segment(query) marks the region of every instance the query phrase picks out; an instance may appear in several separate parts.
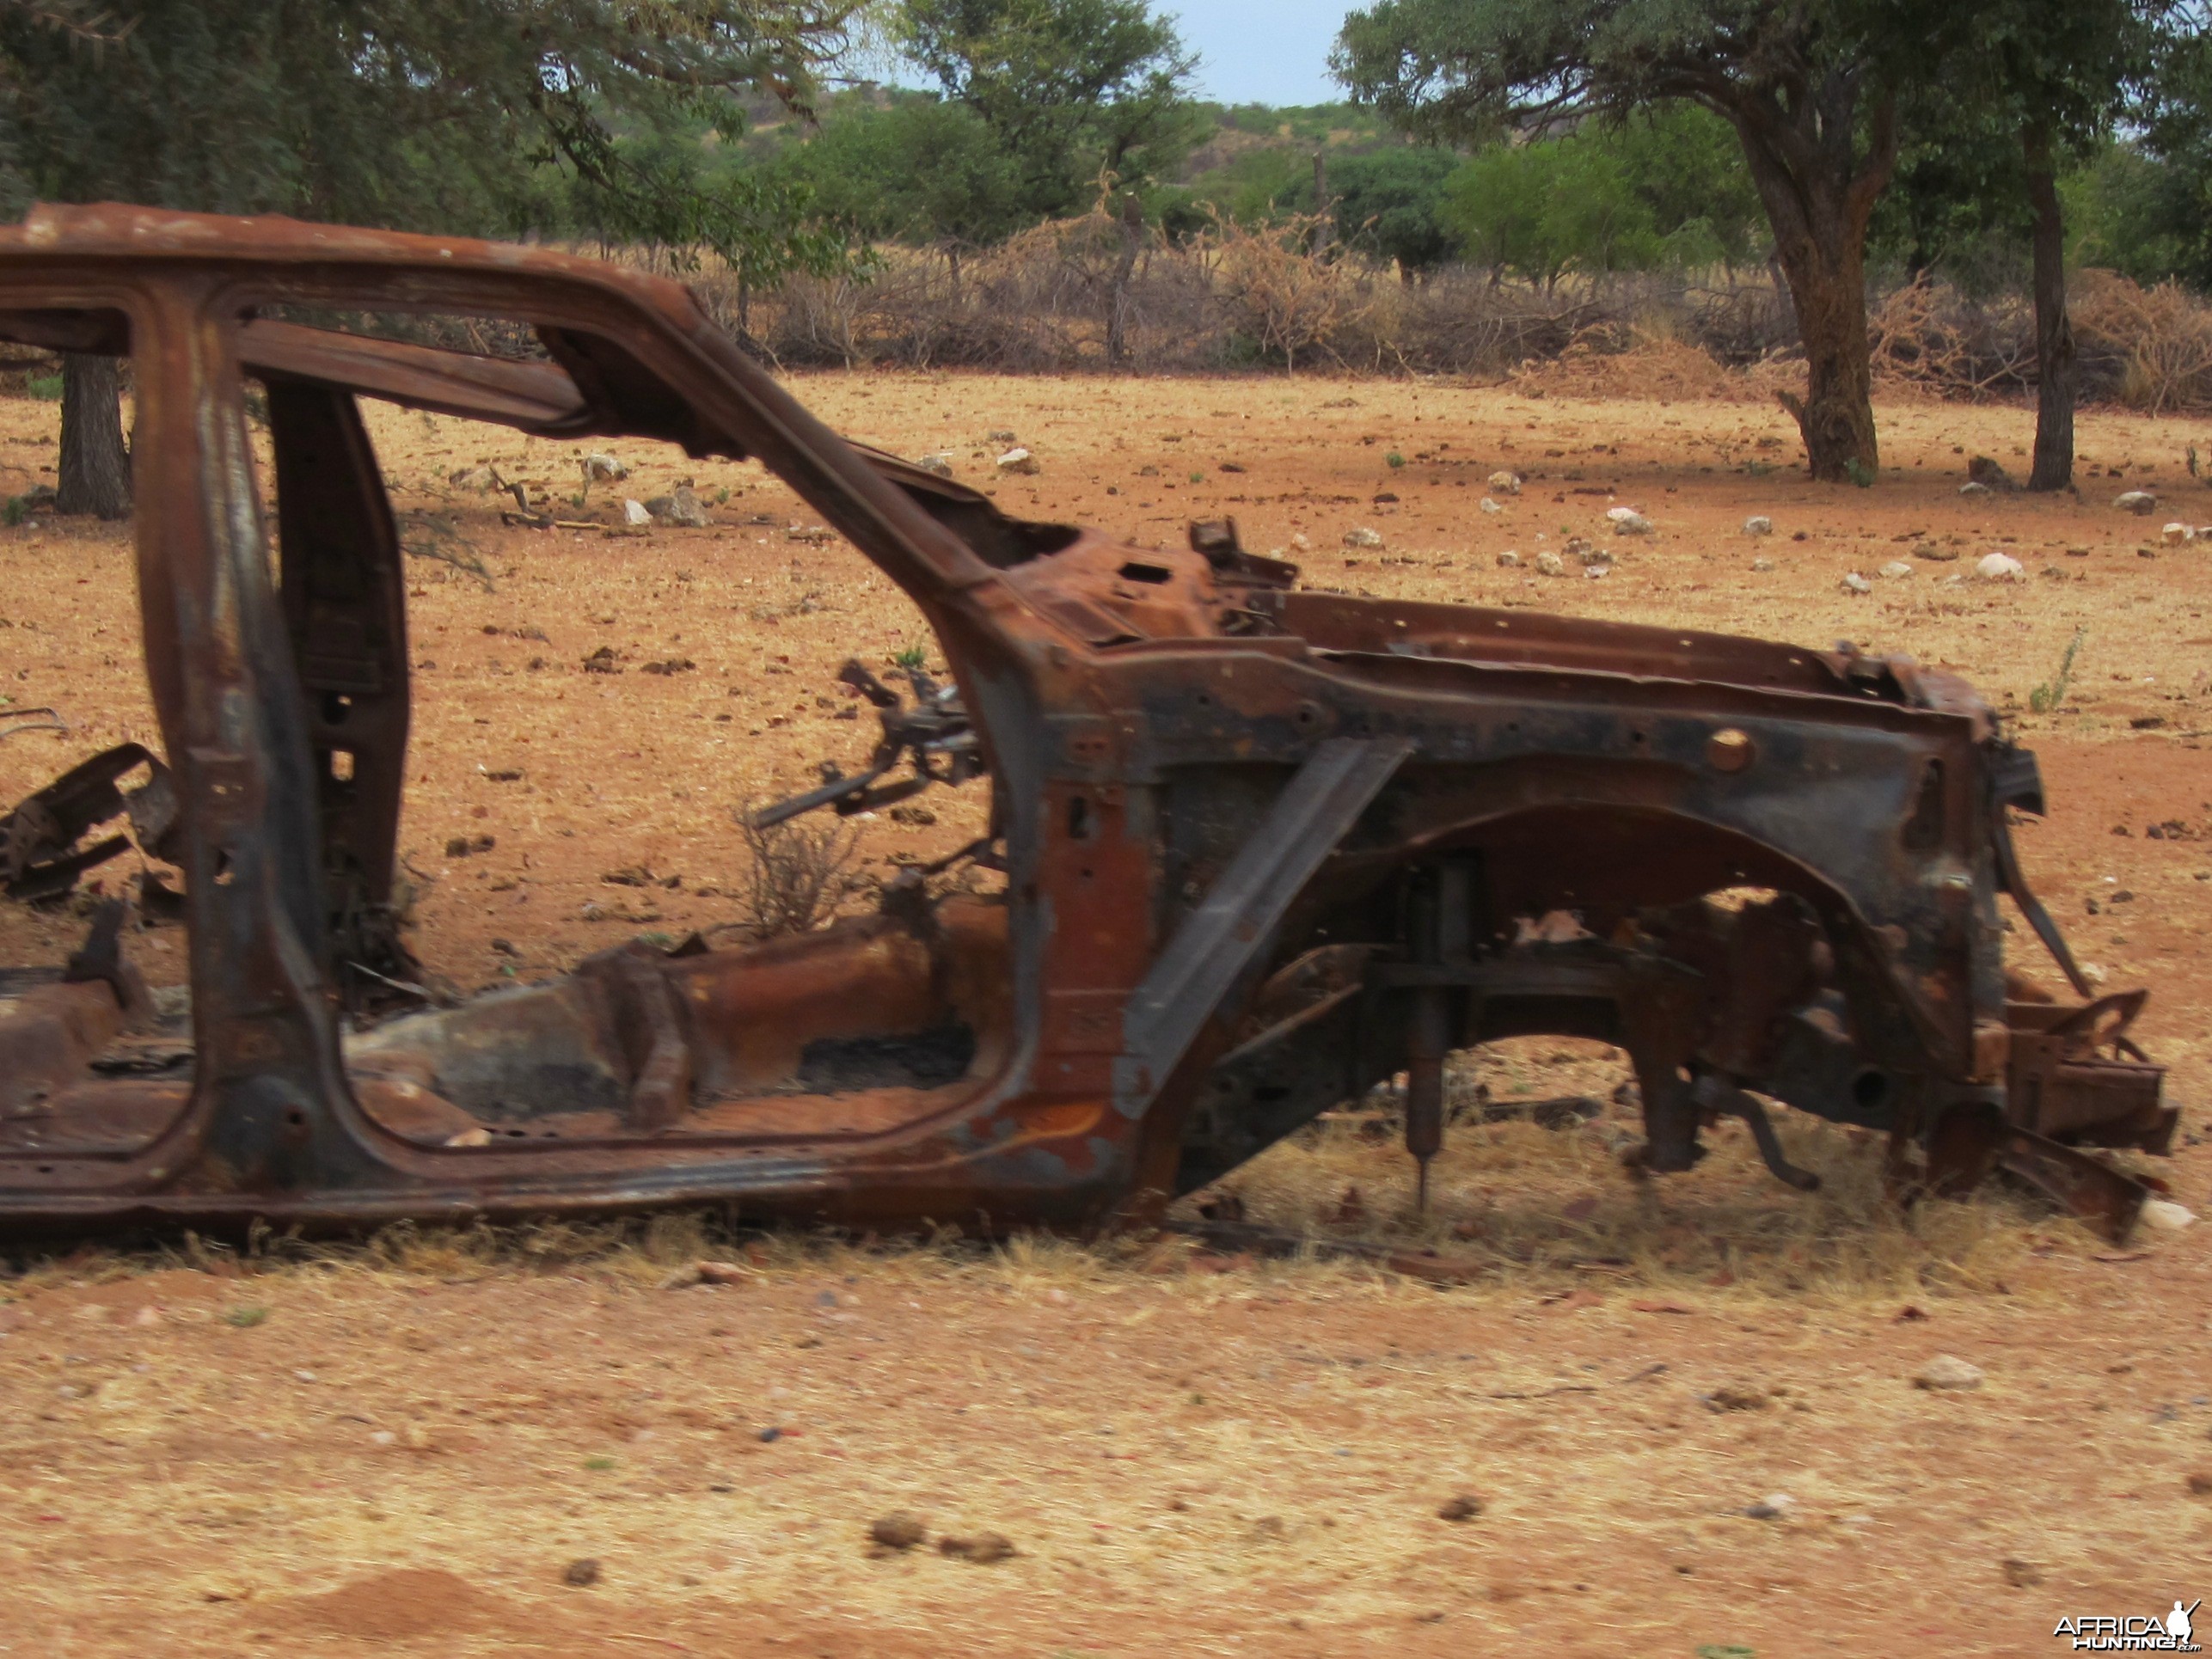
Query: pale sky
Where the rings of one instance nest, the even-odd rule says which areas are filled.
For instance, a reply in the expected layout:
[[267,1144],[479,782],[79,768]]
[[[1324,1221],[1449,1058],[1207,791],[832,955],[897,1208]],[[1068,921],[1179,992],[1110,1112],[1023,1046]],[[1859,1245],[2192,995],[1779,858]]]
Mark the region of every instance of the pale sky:
[[1327,58],[1348,9],[1357,9],[1357,0],[1183,0],[1180,7],[1169,0],[1159,9],[1177,14],[1178,28],[1186,45],[1202,56],[1197,82],[1204,95],[1226,103],[1259,102],[1278,105],[1301,105],[1337,101],[1346,95],[1327,75]]

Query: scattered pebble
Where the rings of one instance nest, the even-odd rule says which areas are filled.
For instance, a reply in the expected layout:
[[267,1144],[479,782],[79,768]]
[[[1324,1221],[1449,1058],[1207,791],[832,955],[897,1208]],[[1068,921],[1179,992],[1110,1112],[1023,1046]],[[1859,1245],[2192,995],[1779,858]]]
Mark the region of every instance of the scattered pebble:
[[2193,1224],[2196,1218],[2192,1211],[2178,1203],[2164,1198],[2150,1198],[2143,1204],[2139,1218],[2142,1225],[2154,1230],[2166,1232],[2178,1232]]
[[1559,554],[1548,550],[1539,552],[1536,558],[1536,568],[1540,574],[1552,577],[1563,576],[1566,572],[1566,565]]
[[1775,568],[1774,561],[1767,558],[1762,557],[1755,559],[1750,568],[1756,572],[1768,572]]
[[1915,567],[1909,562],[1903,560],[1893,560],[1881,566],[1879,574],[1887,579],[1898,579],[1912,577],[1915,572]]
[[916,464],[922,469],[940,477],[949,478],[953,475],[953,460],[949,453],[943,451],[931,451],[916,457]]
[[1771,535],[1774,531],[1774,524],[1770,517],[1763,515],[1755,515],[1746,518],[1743,525],[1743,533],[1751,536],[1762,536]]
[[1017,442],[1017,434],[1011,429],[993,429],[986,432],[986,441],[990,443],[1011,445]]
[[938,1546],[941,1554],[965,1559],[977,1564],[986,1564],[1012,1558],[1019,1552],[1008,1539],[995,1532],[986,1532],[965,1537],[946,1536],[941,1539]]
[[1872,585],[1864,575],[1857,572],[1847,572],[1841,581],[1840,587],[1846,592],[1862,596],[1872,591]]
[[1606,516],[1620,535],[1644,535],[1651,533],[1653,528],[1652,523],[1647,517],[1633,508],[1618,505],[1608,510]]
[[1462,1522],[1476,1518],[1483,1513],[1484,1506],[1480,1499],[1472,1495],[1461,1494],[1452,1497],[1441,1504],[1437,1511],[1437,1518],[1452,1522]]
[[908,1511],[898,1511],[878,1519],[870,1525],[869,1536],[873,1543],[884,1549],[904,1552],[922,1543],[926,1536],[926,1527],[920,1519]]
[[1946,1354],[1939,1354],[1914,1375],[1913,1381],[1915,1387],[1933,1391],[1972,1391],[1982,1387],[1985,1374],[1982,1369],[1958,1357]]
[[2019,1558],[2007,1558],[2001,1564],[2001,1572],[2007,1582],[2015,1588],[2032,1588],[2043,1582],[2043,1573],[2031,1564]]
[[1701,1398],[1708,1410],[1716,1412],[1765,1411],[1771,1403],[1768,1394],[1762,1389],[1749,1386],[1725,1386]]
[[1345,533],[1342,539],[1344,546],[1362,548],[1378,548],[1384,546],[1384,538],[1378,531],[1368,527],[1357,527]]
[[598,1582],[602,1575],[601,1563],[596,1558],[585,1558],[571,1561],[562,1572],[562,1581],[570,1587],[588,1588]]
[[624,523],[634,528],[649,526],[653,522],[653,515],[641,501],[633,499],[625,499],[622,504]]
[[1975,574],[1982,579],[1994,581],[2019,579],[2025,572],[2025,568],[2019,560],[2006,554],[1993,552],[1983,556],[1975,566]]
[[1500,552],[1496,557],[1496,564],[1502,568],[1518,568],[1523,563],[1521,556],[1517,550],[1510,549]]
[[2153,493],[2139,490],[2129,490],[2114,498],[2113,505],[2119,510],[2141,516],[2148,514],[2154,511],[2157,504],[2157,498]]
[[1519,475],[1509,470],[1500,469],[1489,475],[1486,484],[1489,489],[1510,495],[1517,495],[1522,492],[1523,481]]
[[1040,462],[1030,450],[1017,447],[1005,451],[997,457],[995,464],[1001,474],[1033,475],[1042,471]]
[[2164,526],[2161,534],[2162,541],[2168,545],[2178,545],[2194,541],[2197,533],[2194,527],[2179,522],[2170,522]]
[[1796,1505],[1793,1497],[1786,1493],[1777,1492],[1769,1494],[1758,1502],[1748,1506],[1743,1512],[1747,1517],[1762,1520],[1774,1520],[1782,1518]]
[[1480,500],[1480,510],[1486,514],[1500,514],[1504,510],[1500,504],[1488,496],[1485,496]]

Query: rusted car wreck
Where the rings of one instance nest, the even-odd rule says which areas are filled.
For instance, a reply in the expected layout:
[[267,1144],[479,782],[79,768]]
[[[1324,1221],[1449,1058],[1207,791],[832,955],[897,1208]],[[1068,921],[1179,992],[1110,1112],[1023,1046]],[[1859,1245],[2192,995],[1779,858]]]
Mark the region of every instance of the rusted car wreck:
[[[545,251],[296,223],[101,207],[39,210],[0,238],[0,336],[43,347],[129,354],[137,394],[138,558],[147,660],[169,765],[131,808],[183,873],[192,986],[189,1033],[145,1065],[113,1061],[147,1013],[108,914],[66,972],[0,979],[0,1221],[10,1233],[535,1215],[715,1200],[759,1220],[1093,1227],[1146,1218],[1377,1081],[1404,1073],[1407,1149],[1425,1166],[1441,1140],[1447,1054],[1516,1033],[1608,1039],[1633,1060],[1651,1172],[1687,1169],[1717,1115],[1746,1117],[1775,1174],[1802,1186],[1769,1127],[1769,1101],[1884,1133],[1901,1191],[1957,1191],[2006,1166],[2111,1231],[2127,1228],[2144,1190],[2081,1147],[2166,1148],[2176,1118],[2127,1030],[2143,994],[2094,997],[2019,873],[2007,814],[2042,810],[2037,769],[1970,687],[1904,659],[1504,610],[1363,599],[1300,588],[1294,566],[1244,551],[1231,524],[1194,525],[1187,550],[1138,550],[1093,530],[1009,518],[978,493],[839,439],[726,339],[684,286]],[[359,1016],[407,962],[390,908],[409,713],[406,597],[392,509],[356,401],[365,396],[564,438],[626,435],[764,463],[916,600],[958,683],[885,718],[877,766],[827,781],[811,804],[849,811],[932,778],[984,774],[1001,898],[944,897],[897,883],[877,915],[747,949],[605,952],[565,977],[379,1020]],[[0,826],[11,882],[64,885],[79,832],[116,811],[112,760],[63,781]],[[297,319],[423,311],[512,321],[542,349],[507,358],[441,349]],[[2085,1001],[2008,1001],[1999,895],[2008,893]],[[248,399],[259,390],[273,440],[273,553],[248,445]]]

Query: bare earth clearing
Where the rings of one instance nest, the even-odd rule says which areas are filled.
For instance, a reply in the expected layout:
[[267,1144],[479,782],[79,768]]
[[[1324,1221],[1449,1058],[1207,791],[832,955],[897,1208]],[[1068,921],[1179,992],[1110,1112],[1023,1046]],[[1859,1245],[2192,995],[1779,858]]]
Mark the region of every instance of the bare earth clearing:
[[[1485,1283],[1443,1291],[1343,1265],[1189,1259],[1179,1246],[861,1251],[795,1241],[708,1246],[683,1217],[627,1237],[389,1238],[373,1251],[69,1256],[0,1284],[0,1652],[30,1654],[2042,1654],[2062,1615],[2154,1613],[2212,1591],[2212,1227],[2151,1234],[2118,1252],[2005,1193],[1896,1218],[1872,1191],[1873,1144],[1798,1126],[1792,1153],[1829,1178],[1811,1200],[1772,1183],[1733,1129],[1695,1174],[1639,1185],[1617,1166],[1618,1116],[1558,1134],[1521,1122],[1454,1128],[1431,1235],[1497,1264]],[[2212,492],[2184,470],[2193,425],[2097,413],[2083,419],[2080,499],[1958,495],[1974,453],[2025,472],[2025,413],[1900,402],[1882,408],[1888,473],[1872,491],[1808,486],[1787,420],[1770,406],[1317,379],[1119,382],[831,376],[798,388],[838,428],[908,456],[942,449],[1017,513],[1095,522],[1153,542],[1223,512],[1321,585],[1895,649],[1964,671],[2013,713],[2042,756],[2055,815],[2021,833],[2029,873],[2106,984],[2154,987],[2142,1034],[2185,1111],[2172,1196],[2212,1213],[2212,544],[2161,546],[2166,520],[2212,523]],[[495,499],[444,481],[480,462],[567,493],[581,450],[387,409],[371,418],[409,532],[486,564],[493,589],[432,560],[415,565],[416,781],[404,837],[427,961],[463,987],[544,975],[630,934],[730,924],[744,861],[728,811],[863,755],[873,727],[831,676],[850,653],[879,666],[922,634],[904,600],[759,469],[625,449],[634,476],[562,512],[597,519],[693,476],[718,524],[626,537],[501,529]],[[124,736],[152,742],[126,531],[46,520],[0,532],[0,695],[60,708],[76,729],[0,745],[0,802]],[[1254,1216],[1327,1233],[1348,1184],[1363,1201],[1334,1231],[1406,1236],[1411,1165],[1345,1123],[1238,1173]],[[1595,1044],[1523,1042],[1471,1071],[1504,1100],[1607,1091],[1618,1070]],[[868,867],[951,850],[982,821],[980,786],[921,798],[935,822],[866,824]],[[55,405],[0,401],[0,494],[52,478]],[[84,923],[0,906],[0,961],[58,961]],[[725,1289],[660,1289],[671,1264],[734,1252],[752,1276]],[[1572,535],[1613,549],[1604,579],[1534,573]],[[871,1552],[867,1523],[903,1509],[931,1529],[910,1553]],[[1978,1391],[1917,1390],[1912,1377],[1939,1352],[1983,1368]],[[938,1553],[936,1538],[995,1531],[1019,1553],[986,1565]],[[169,928],[132,944],[156,983],[181,976],[182,938]],[[2085,640],[2061,712],[2027,712],[2078,629]],[[1006,429],[1043,460],[1036,478],[987,479]],[[2016,583],[1974,580],[1974,561],[2001,547],[2026,567]],[[1653,536],[1607,535],[1612,505],[1649,513]],[[2110,505],[2138,487],[2162,498],[2148,519]],[[2015,961],[2056,986],[2022,928]],[[1526,475],[1517,497],[1486,489],[1497,468]],[[604,646],[623,672],[583,671]]]

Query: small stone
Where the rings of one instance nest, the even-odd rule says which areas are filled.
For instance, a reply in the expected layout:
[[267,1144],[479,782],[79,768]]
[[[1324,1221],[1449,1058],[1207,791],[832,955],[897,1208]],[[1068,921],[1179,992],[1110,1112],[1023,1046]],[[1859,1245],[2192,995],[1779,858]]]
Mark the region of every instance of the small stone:
[[2166,523],[2162,529],[2161,539],[2167,546],[2177,546],[2196,540],[2197,533],[2194,527],[2177,521]]
[[582,469],[587,480],[593,481],[617,481],[628,477],[628,468],[613,455],[602,452],[594,452],[585,456],[582,462]]
[[1755,572],[1771,572],[1775,567],[1774,561],[1770,559],[1762,557],[1754,560],[1751,568]]
[[1958,493],[1962,497],[1978,497],[1989,495],[1993,493],[1988,486],[1976,481],[1970,481],[1959,487]]
[[920,1519],[909,1512],[898,1511],[878,1519],[870,1525],[869,1536],[873,1543],[883,1549],[903,1552],[912,1548],[924,1540],[927,1529]]
[[1774,527],[1771,517],[1764,515],[1753,515],[1743,521],[1743,532],[1750,536],[1762,536],[1773,534]]
[[1627,506],[1617,506],[1608,510],[1606,516],[1620,535],[1644,535],[1651,533],[1653,528],[1651,521],[1639,511]]
[[1379,532],[1369,527],[1359,527],[1345,532],[1342,540],[1344,545],[1350,548],[1379,548],[1384,546],[1384,538]]
[[765,1444],[774,1443],[782,1436],[782,1429],[778,1426],[769,1426],[759,1430],[757,1436],[759,1442]]
[[2155,1231],[2178,1232],[2193,1224],[2196,1218],[2193,1213],[2184,1205],[2168,1199],[2151,1198],[2144,1203],[2139,1218],[2142,1225]]
[[943,1555],[965,1559],[977,1564],[987,1564],[1012,1558],[1018,1552],[1009,1540],[996,1532],[986,1532],[969,1536],[947,1536],[941,1539],[938,1548]]
[[1915,573],[1915,567],[1906,560],[1893,560],[1881,566],[1879,574],[1887,579],[1900,579],[1910,577]]
[[2185,1478],[2186,1490],[2194,1497],[2212,1497],[2212,1472],[2197,1471],[2191,1472]]
[[678,487],[671,494],[650,499],[644,504],[654,518],[666,523],[686,528],[704,528],[712,523],[692,487],[687,484]]
[[1932,1391],[1969,1391],[1978,1389],[1985,1380],[1982,1369],[1952,1356],[1939,1353],[1913,1377],[1914,1387]]
[[2117,509],[2140,516],[2148,515],[2155,510],[2158,498],[2152,493],[2140,490],[2129,490],[2114,498],[2113,505]]
[[1913,548],[1913,556],[1924,561],[1939,562],[1956,562],[1961,556],[1957,548],[1939,546],[1935,543],[1922,542]]
[[1550,577],[1564,576],[1566,572],[1566,567],[1564,561],[1557,553],[1547,550],[1539,552],[1536,558],[1536,569],[1540,574]]
[[1476,1518],[1483,1513],[1484,1506],[1480,1499],[1472,1495],[1461,1494],[1449,1498],[1441,1504],[1436,1512],[1438,1518],[1446,1521],[1462,1522]]
[[2019,1558],[2007,1558],[2001,1564],[2001,1570],[2007,1582],[2013,1587],[2024,1589],[2037,1587],[2043,1582],[2043,1573],[2031,1564]]
[[950,454],[944,451],[931,451],[916,457],[916,464],[923,470],[940,477],[949,478],[953,475],[953,464]]
[[1496,557],[1496,565],[1502,568],[1517,568],[1522,566],[1523,560],[1517,550],[1510,549],[1500,552]]
[[622,508],[625,523],[631,527],[643,527],[652,524],[654,517],[643,503],[634,499],[624,499]]
[[993,429],[985,433],[986,442],[1011,445],[1017,441],[1017,434],[1012,429]]
[[585,1558],[572,1561],[563,1570],[562,1580],[567,1585],[577,1588],[588,1588],[599,1582],[602,1573],[601,1563],[596,1558]]
[[2025,572],[2025,568],[2019,560],[2002,553],[1992,552],[1977,561],[1975,566],[1976,575],[1983,580],[1996,581],[2018,580]]
[[1846,592],[1862,596],[1872,591],[1872,585],[1863,574],[1856,572],[1847,572],[1841,581],[1840,587]]
[[1504,509],[1500,504],[1488,496],[1484,496],[1480,502],[1480,511],[1486,514],[1501,514]]
[[1778,1492],[1769,1494],[1758,1502],[1748,1506],[1743,1512],[1749,1519],[1774,1520],[1784,1517],[1794,1506],[1795,1501],[1790,1494]]
[[1509,470],[1502,469],[1492,473],[1486,481],[1486,487],[1490,489],[1504,494],[1517,495],[1522,492],[1523,481],[1519,475]]
[[1025,448],[1014,448],[998,456],[995,464],[1001,474],[1032,475],[1040,473],[1041,464],[1032,452]]
[[1763,1390],[1749,1386],[1725,1386],[1703,1397],[1707,1409],[1717,1413],[1731,1411],[1763,1411],[1771,1404],[1769,1397]]

